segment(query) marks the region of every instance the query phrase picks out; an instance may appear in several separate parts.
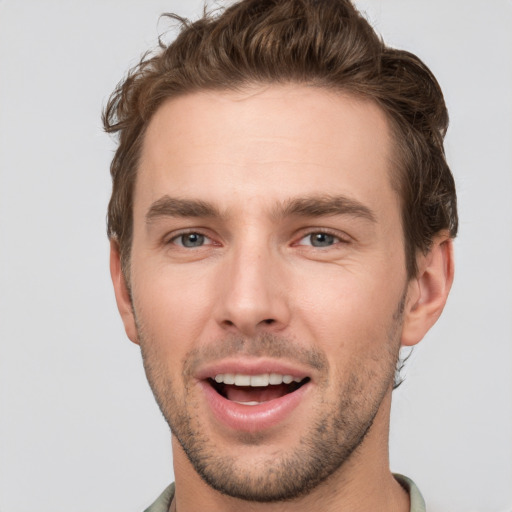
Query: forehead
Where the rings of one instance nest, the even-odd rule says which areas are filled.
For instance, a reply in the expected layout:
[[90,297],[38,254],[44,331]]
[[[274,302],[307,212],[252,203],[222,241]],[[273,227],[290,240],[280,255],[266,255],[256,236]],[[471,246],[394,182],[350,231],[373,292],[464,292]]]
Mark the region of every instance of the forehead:
[[149,204],[165,194],[187,197],[201,195],[201,199],[228,205],[236,198],[270,200],[284,200],[295,195],[336,193],[371,202],[377,209],[396,199],[390,180],[391,144],[390,128],[384,112],[372,101],[320,88],[294,85],[248,87],[241,91],[207,91],[194,93],[169,100],[160,107],[149,124],[143,144],[135,195],[135,204]]

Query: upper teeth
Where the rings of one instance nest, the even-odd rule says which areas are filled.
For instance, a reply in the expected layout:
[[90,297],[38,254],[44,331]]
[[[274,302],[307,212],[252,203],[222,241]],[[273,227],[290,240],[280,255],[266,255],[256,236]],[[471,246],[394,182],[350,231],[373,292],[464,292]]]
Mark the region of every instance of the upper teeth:
[[304,379],[298,377],[294,377],[290,375],[286,375],[271,373],[256,375],[235,374],[227,373],[225,374],[217,374],[214,379],[217,383],[232,384],[239,386],[250,386],[259,387],[271,385],[288,384],[294,381],[296,382],[300,382]]

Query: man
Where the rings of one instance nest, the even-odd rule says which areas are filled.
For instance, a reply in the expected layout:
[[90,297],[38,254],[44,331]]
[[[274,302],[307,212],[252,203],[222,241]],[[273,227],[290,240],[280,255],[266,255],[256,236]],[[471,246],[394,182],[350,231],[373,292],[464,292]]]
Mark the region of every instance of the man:
[[400,347],[417,344],[441,314],[453,279],[452,240],[458,228],[453,178],[444,158],[443,140],[448,118],[441,91],[433,75],[416,56],[386,47],[348,0],[246,0],[191,24],[185,21],[177,40],[141,62],[112,95],[104,115],[106,131],[119,133],[119,146],[112,162],[113,191],[108,213],[112,276],[118,305],[129,339],[140,345],[147,377],[172,433],[175,479],[148,511],[323,510],[378,511],[425,511],[423,499],[412,481],[389,471],[388,450],[389,413]]

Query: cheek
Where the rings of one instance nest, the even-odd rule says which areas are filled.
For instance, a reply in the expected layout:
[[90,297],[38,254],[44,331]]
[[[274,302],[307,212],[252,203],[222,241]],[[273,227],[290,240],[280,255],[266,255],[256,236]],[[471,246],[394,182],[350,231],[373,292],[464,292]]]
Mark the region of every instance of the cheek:
[[142,271],[137,277],[137,285],[133,290],[134,303],[137,319],[145,334],[157,346],[160,353],[171,352],[175,354],[188,351],[195,340],[199,339],[206,323],[211,316],[210,312],[208,287],[203,277],[197,272],[191,272],[186,269],[156,267]]
[[344,358],[352,351],[362,352],[380,350],[383,343],[388,339],[403,292],[398,279],[394,283],[389,278],[387,272],[369,274],[363,271],[359,272],[336,268],[321,280],[313,278],[299,285],[293,294],[301,299],[297,304],[297,315],[320,348],[338,353],[339,357]]

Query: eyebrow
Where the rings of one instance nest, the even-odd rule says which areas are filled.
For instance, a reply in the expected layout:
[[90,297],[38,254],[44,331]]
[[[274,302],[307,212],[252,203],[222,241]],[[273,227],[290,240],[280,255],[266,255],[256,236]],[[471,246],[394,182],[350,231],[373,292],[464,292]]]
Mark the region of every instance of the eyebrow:
[[[316,195],[291,199],[275,206],[271,213],[275,220],[291,216],[310,217],[345,215],[362,218],[376,223],[376,217],[372,210],[357,200],[344,196]],[[146,214],[146,223],[150,224],[155,220],[162,217],[203,218],[221,218],[225,216],[213,205],[207,201],[176,198],[165,195],[151,205]]]
[[176,198],[165,195],[153,203],[148,210],[145,217],[147,225],[151,223],[155,220],[162,217],[180,217],[185,218],[189,217],[208,218],[223,217],[218,209],[211,204],[205,201]]
[[362,218],[376,223],[376,216],[372,210],[362,203],[354,199],[344,196],[338,195],[334,196],[328,195],[319,195],[293,199],[285,202],[274,209],[273,214],[274,218],[282,218],[290,216],[311,217],[315,217],[345,215]]

